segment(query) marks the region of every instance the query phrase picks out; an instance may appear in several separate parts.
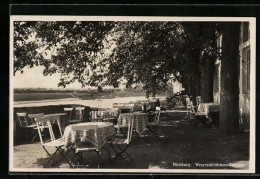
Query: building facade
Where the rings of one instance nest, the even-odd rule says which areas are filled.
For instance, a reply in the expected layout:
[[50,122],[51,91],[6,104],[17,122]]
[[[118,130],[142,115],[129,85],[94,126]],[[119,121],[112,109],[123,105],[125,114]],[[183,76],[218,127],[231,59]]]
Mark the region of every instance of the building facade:
[[[239,49],[239,54],[240,58],[238,66],[239,70],[239,77],[238,75],[239,83],[239,99],[240,123],[247,123],[249,122],[250,114],[250,70],[251,66],[250,59],[250,33],[249,22],[241,22],[240,30]],[[218,39],[217,40],[217,48],[218,46],[220,56],[218,58],[215,62],[215,70],[214,75],[213,90],[214,102],[216,103],[220,103],[221,77],[221,59],[220,61],[221,55],[222,39],[222,35],[219,35]]]
[[239,50],[240,56],[240,60],[239,69],[240,67],[239,74],[239,100],[240,116],[241,122],[248,122],[250,117],[250,63],[250,37],[250,33],[249,22],[242,22],[241,25],[240,41]]

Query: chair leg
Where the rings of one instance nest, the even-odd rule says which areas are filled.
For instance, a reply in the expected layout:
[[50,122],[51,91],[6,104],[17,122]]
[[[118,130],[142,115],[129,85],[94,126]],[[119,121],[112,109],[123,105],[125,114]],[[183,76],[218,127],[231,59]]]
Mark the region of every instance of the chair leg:
[[[157,130],[157,126],[152,128],[148,128],[149,129],[148,132],[145,133],[145,135],[147,135],[146,137],[146,140],[149,136],[153,134],[155,136],[156,139],[160,140],[160,138],[159,135],[156,133],[156,130]],[[147,134],[148,134],[148,135]]]
[[111,158],[110,151],[106,148],[104,147],[103,149],[107,151],[109,156],[109,162],[111,162]]
[[118,153],[117,154],[115,158],[114,157],[114,161],[119,157],[121,157],[128,162],[125,157],[122,156],[122,154],[126,152],[126,148],[127,149],[129,145],[125,145],[127,146],[125,148],[121,148],[120,145],[116,145],[117,147],[118,149],[119,147],[120,152]]
[[100,154],[101,156],[101,152],[100,151],[96,151],[96,152],[98,156],[98,167],[99,169],[101,165],[102,168],[103,166],[102,160]]
[[44,169],[51,160],[53,164],[52,165],[59,162],[60,161],[62,160],[57,160],[55,163],[54,158],[54,157],[57,153],[58,152],[62,155],[62,159],[65,159],[66,161],[70,166],[71,167],[72,167],[71,162],[67,159],[66,154],[65,156],[62,149],[61,151],[61,147],[56,147],[56,151],[52,154],[50,154],[44,146],[43,147],[45,151],[48,155],[50,158],[48,161],[44,166]]
[[[115,149],[113,144],[110,144],[111,147],[112,149],[115,153],[116,154],[116,159],[117,157],[121,157],[123,160],[124,158],[121,155],[119,155],[120,151],[119,152]],[[115,158],[113,160],[111,160],[111,163],[114,164],[115,161]],[[120,150],[120,149],[119,149]]]
[[40,136],[37,134],[32,138],[31,143],[32,145],[34,141],[37,136]]
[[[83,164],[82,153],[83,152],[79,152],[75,154],[73,158],[76,156],[77,158],[76,164],[76,168],[80,168],[78,167],[81,166]],[[72,166],[72,168],[73,168],[73,167]]]
[[[132,157],[126,150],[128,149],[129,145],[128,145],[123,149],[119,146],[121,145],[117,145],[118,148],[122,151],[121,154],[125,154],[129,157],[132,162],[134,167],[135,167],[134,161]],[[123,156],[123,158],[124,158],[124,157]],[[126,161],[126,158],[125,159]]]
[[120,132],[122,133],[125,138],[126,136],[126,132],[122,130],[124,129],[120,128]]
[[72,166],[71,162],[67,159],[66,155],[64,155],[63,151],[65,151],[60,148],[62,147],[56,147],[57,149],[66,161],[70,166],[71,168]]
[[48,161],[49,162],[46,162],[45,166],[44,164],[44,169],[50,161],[52,161],[54,165],[55,163],[54,159],[53,161],[53,157],[58,151],[57,150],[51,155],[43,145],[43,148],[50,158]]
[[[113,146],[113,144],[111,144],[112,149],[113,149],[116,154],[116,156],[112,161],[113,164],[116,160],[117,159],[120,157],[121,158],[127,162],[128,165],[129,163],[129,159],[128,161],[127,156],[133,164],[133,167],[135,167],[134,161],[132,157],[126,150],[128,149],[129,145],[127,145],[123,148],[119,146],[122,146],[118,144],[116,145],[115,146],[121,151],[117,152],[116,150]],[[125,154],[125,156],[122,155]]]

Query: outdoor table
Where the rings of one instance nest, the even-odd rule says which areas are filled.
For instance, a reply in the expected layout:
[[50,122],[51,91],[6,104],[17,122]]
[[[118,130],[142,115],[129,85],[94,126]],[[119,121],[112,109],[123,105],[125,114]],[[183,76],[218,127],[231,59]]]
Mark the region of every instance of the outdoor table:
[[220,105],[219,103],[200,103],[198,107],[199,112],[205,114],[206,117],[211,119],[212,120],[212,124],[214,127],[218,127],[219,123],[219,119]]
[[218,103],[200,103],[198,107],[198,111],[202,113],[204,113],[208,118],[209,113],[212,112],[219,112],[220,110],[220,104]]
[[119,108],[105,108],[104,115],[106,117],[117,119],[119,115]]
[[119,108],[105,108],[104,112],[105,111],[107,113],[109,113],[113,115],[118,117],[119,113]]
[[141,110],[145,112],[146,111],[155,109],[156,101],[152,100],[153,101],[144,100],[140,100],[136,102],[134,108],[135,109],[140,109],[141,107]]
[[63,116],[67,116],[67,113],[56,113],[54,114],[47,114],[43,116],[46,117],[50,117],[51,121],[52,120],[58,119],[60,121],[61,129],[64,131],[65,128],[68,123],[68,122],[67,118],[62,120],[61,121],[62,117]]
[[101,122],[105,120],[107,122],[113,122],[114,124],[114,120],[118,118],[119,114],[119,109],[117,108],[98,108],[97,111],[96,115],[94,119],[95,122],[98,122],[100,120]]
[[94,146],[95,146],[97,151],[99,151],[107,142],[107,138],[113,135],[115,135],[115,131],[114,126],[112,123],[102,122],[87,122],[83,123],[80,123],[68,125],[65,129],[64,133],[65,147],[67,148],[72,145],[76,143],[79,140],[83,142],[88,142]]
[[117,123],[117,124],[120,129],[120,126],[127,126],[128,122],[128,120],[134,120],[134,127],[136,131],[139,135],[142,135],[147,128],[146,127],[147,123],[148,125],[148,115],[145,113],[139,113],[133,112],[135,113],[124,113],[120,114]]
[[133,111],[134,106],[116,106],[118,107],[115,107],[119,109],[119,113],[127,113]]
[[135,105],[132,103],[113,103],[113,108],[124,107],[132,107]]

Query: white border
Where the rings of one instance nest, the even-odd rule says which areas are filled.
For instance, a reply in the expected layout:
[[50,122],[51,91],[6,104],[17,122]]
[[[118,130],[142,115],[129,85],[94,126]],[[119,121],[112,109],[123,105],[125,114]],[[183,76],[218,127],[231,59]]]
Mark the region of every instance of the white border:
[[[255,41],[256,33],[256,19],[253,17],[176,17],[148,16],[150,17],[144,16],[26,16],[15,16],[11,15],[10,18],[10,83],[9,113],[10,117],[9,122],[9,171],[12,172],[117,172],[127,172],[136,173],[140,172],[145,173],[255,173],[255,111],[255,104],[256,94],[255,92],[256,72],[255,68],[251,68],[256,66],[256,39]],[[13,21],[23,21],[201,21],[205,22],[218,21],[223,21],[227,22],[232,21],[250,21],[250,36],[251,62],[250,87],[251,85],[250,98],[250,139],[249,168],[248,170],[230,169],[45,169],[17,168],[13,168],[13,72],[13,32],[14,32],[13,25]]]

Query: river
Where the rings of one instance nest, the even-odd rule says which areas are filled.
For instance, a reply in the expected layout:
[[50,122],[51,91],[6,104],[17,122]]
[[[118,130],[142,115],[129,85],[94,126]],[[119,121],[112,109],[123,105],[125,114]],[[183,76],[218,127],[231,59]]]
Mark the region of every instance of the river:
[[[139,97],[117,97],[109,99],[103,99],[87,100],[83,100],[76,98],[70,98],[53,100],[49,100],[31,101],[23,101],[13,102],[13,107],[25,107],[44,106],[52,105],[69,104],[78,104],[92,107],[107,108],[111,108],[113,107],[113,103],[127,103],[131,101],[144,100],[147,98],[143,97],[137,96]],[[158,97],[161,100],[166,98],[164,97]]]

